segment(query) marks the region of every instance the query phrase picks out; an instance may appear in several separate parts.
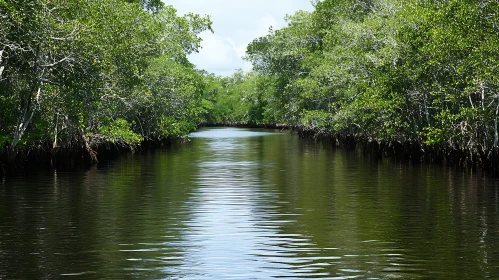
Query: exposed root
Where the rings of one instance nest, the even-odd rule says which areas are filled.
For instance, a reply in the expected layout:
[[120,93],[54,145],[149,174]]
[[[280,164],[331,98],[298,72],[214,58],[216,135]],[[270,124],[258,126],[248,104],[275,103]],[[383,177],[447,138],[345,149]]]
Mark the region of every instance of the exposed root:
[[80,129],[80,133],[82,141],[83,141],[84,147],[90,157],[91,161],[94,162],[98,162],[97,154],[92,148],[89,141],[89,137],[85,135],[85,134],[82,129]]

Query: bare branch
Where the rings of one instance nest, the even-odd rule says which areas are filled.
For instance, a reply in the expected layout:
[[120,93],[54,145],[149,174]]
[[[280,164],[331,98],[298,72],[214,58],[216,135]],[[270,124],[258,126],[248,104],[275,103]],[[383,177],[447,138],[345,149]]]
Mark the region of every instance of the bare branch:
[[56,82],[52,81],[45,78],[40,78],[39,81],[47,83],[53,85],[60,86],[63,84]]
[[69,56],[66,57],[56,62],[49,64],[41,65],[41,67],[51,67],[56,66],[56,65],[61,63],[67,60],[68,58],[69,60]]
[[[0,66],[0,81],[2,78],[2,74],[5,68],[5,66]],[[0,65],[2,62],[4,49],[3,49],[1,50],[0,51]]]

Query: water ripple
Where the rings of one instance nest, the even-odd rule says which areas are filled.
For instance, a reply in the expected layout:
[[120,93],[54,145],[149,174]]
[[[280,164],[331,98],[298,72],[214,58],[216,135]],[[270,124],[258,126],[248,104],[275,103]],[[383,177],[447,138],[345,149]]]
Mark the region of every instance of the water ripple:
[[0,190],[0,279],[276,279],[491,279],[499,273],[497,247],[499,243],[498,214],[499,188],[495,185],[481,186],[486,179],[472,180],[465,176],[442,176],[445,172],[432,173],[426,169],[369,161],[349,152],[332,151],[330,146],[284,134],[232,129],[215,129],[198,132],[182,147],[139,156],[127,156],[107,166],[101,163],[84,174],[66,174],[55,172],[25,185],[23,179],[2,183]]

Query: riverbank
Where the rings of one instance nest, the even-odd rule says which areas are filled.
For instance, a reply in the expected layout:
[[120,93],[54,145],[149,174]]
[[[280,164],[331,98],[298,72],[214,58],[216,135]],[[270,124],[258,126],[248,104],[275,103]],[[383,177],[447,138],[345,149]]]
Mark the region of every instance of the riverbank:
[[0,154],[0,177],[9,176],[22,175],[32,171],[48,169],[69,170],[80,169],[84,170],[90,167],[97,162],[114,159],[126,153],[135,153],[164,147],[168,147],[175,143],[184,141],[183,138],[177,138],[172,137],[159,140],[148,139],[143,141],[138,145],[124,145],[120,143],[105,141],[97,143],[90,143],[89,146],[82,143],[61,147],[52,148],[52,142],[48,141],[34,145],[28,149],[23,149],[19,151],[14,158],[10,157],[8,147],[6,145]]
[[234,122],[220,122],[216,123],[203,123],[198,125],[198,127],[230,127],[249,128],[253,128],[274,129],[278,129],[282,130],[287,129],[292,129],[292,127],[288,125],[284,124],[266,123],[254,123]]
[[[90,139],[76,143],[70,143],[64,146],[53,147],[53,142],[49,140],[33,144],[27,148],[22,148],[18,150],[15,156],[10,156],[9,146],[5,145],[0,153],[0,177],[18,175],[22,175],[35,170],[54,169],[62,170],[87,169],[97,162],[116,158],[125,153],[133,153],[151,150],[170,146],[174,143],[180,143],[186,140],[184,137],[167,137],[160,139],[146,139],[135,145],[129,145],[119,141],[111,142],[98,138],[98,141]],[[198,125],[198,128],[203,127],[228,127],[278,129],[293,129],[289,126],[281,124],[267,124],[245,123],[231,122],[233,123],[203,123]]]
[[381,159],[384,158],[392,158],[398,160],[406,160],[415,163],[419,163],[424,162],[456,167],[468,170],[475,170],[480,169],[496,177],[499,173],[499,157],[497,149],[473,150],[467,148],[463,148],[458,145],[428,145],[415,141],[383,141],[370,137],[366,137],[360,134],[350,133],[329,133],[317,130],[300,127],[290,127],[293,131],[303,137],[310,137],[327,141],[338,147],[349,149],[360,149],[364,155],[371,155]]
[[194,139],[180,147],[173,146],[167,150],[124,156],[110,162],[102,162],[84,172],[41,172],[18,178],[0,179],[0,275],[0,279],[42,279],[65,278],[72,274],[83,279],[129,279],[132,271],[135,280],[167,279],[180,273],[187,279],[248,279],[250,274],[259,279],[291,278],[296,279],[333,279],[339,275],[359,279],[373,278],[428,279],[486,279],[490,275],[499,275],[499,259],[495,257],[498,246],[497,180],[477,173],[454,172],[452,168],[431,167],[387,160],[377,161],[358,152],[334,147],[309,138],[298,139],[297,135],[257,129],[207,129],[198,130]]
[[[425,145],[416,141],[383,141],[353,133],[327,133],[320,130],[282,124],[248,123],[232,122],[230,123],[205,123],[198,125],[198,128],[205,127],[232,127],[288,130],[300,136],[324,141],[339,148],[350,149],[360,149],[363,154],[373,156],[380,159],[387,158],[410,161],[414,163],[429,162],[437,164],[473,170],[481,169],[495,176],[499,174],[498,165],[498,152],[492,149],[480,152],[461,148],[457,146]],[[170,146],[174,142],[183,142],[185,138],[178,137],[176,138],[167,138],[160,140],[145,140],[136,146],[125,145],[109,142],[93,143],[91,149],[82,144],[65,147],[52,148],[51,143],[47,142],[19,152],[14,160],[9,159],[7,146],[0,155],[0,176],[23,174],[35,169],[51,169],[55,168],[65,170],[80,168],[85,169],[99,161],[116,158],[125,153],[133,153]]]
[[317,129],[312,129],[301,126],[295,126],[283,124],[249,123],[232,122],[229,123],[202,124],[201,127],[225,127],[261,128],[289,130],[303,137],[307,137],[326,141],[338,147],[348,149],[360,149],[363,154],[374,156],[378,158],[392,158],[398,160],[403,160],[412,161],[413,163],[424,162],[437,164],[472,170],[481,169],[494,175],[499,174],[499,168],[498,164],[499,160],[497,150],[489,149],[482,151],[462,148],[457,145],[428,145],[415,141],[383,141],[370,137],[366,137],[359,133],[332,133]]

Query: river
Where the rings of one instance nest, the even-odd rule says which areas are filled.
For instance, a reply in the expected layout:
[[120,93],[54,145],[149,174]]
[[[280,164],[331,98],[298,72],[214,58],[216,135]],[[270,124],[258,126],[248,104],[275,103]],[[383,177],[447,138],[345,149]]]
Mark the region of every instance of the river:
[[3,179],[0,183],[0,279],[272,279],[276,278],[301,279],[499,279],[499,184],[495,179],[440,166],[372,159],[356,151],[337,149],[328,144],[279,131],[229,128],[209,128],[193,133],[186,143],[159,150],[127,155],[115,160],[99,163],[87,171],[61,172],[38,172],[23,177]]

